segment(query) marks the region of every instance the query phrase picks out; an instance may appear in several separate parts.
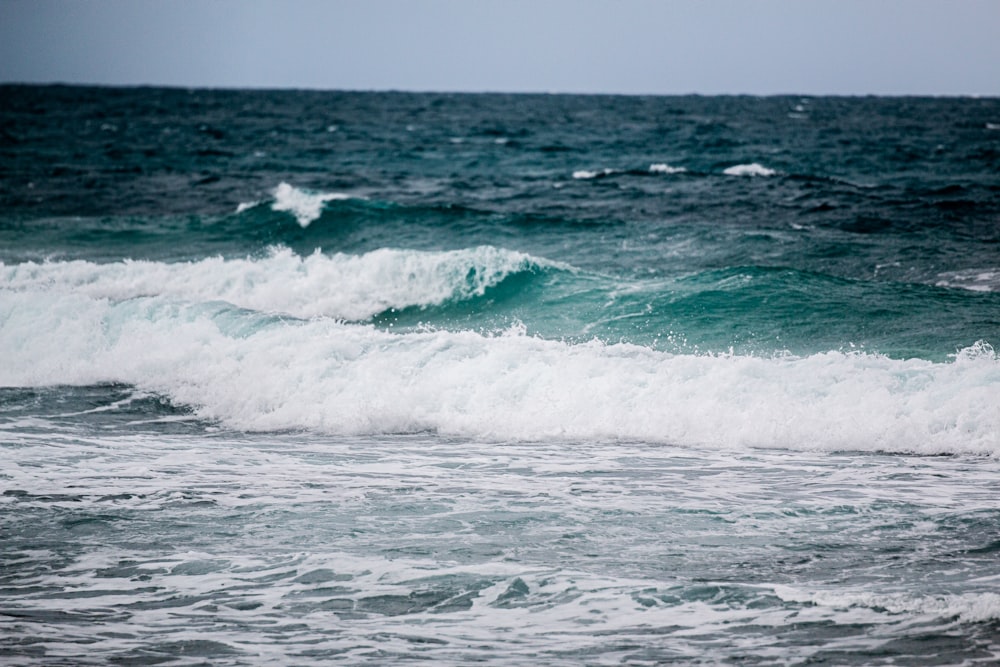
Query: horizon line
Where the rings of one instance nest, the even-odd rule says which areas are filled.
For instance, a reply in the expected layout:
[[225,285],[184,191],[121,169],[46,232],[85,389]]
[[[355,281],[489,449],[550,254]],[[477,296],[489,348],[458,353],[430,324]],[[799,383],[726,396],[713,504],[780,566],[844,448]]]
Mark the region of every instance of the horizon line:
[[631,97],[822,97],[857,98],[877,97],[886,98],[937,98],[1000,99],[1000,93],[884,93],[862,92],[853,93],[771,92],[616,92],[541,90],[463,90],[381,87],[363,88],[290,85],[285,86],[263,85],[190,85],[171,83],[127,83],[48,81],[0,81],[0,87],[51,87],[82,88],[196,90],[214,91],[275,92],[330,92],[372,94],[484,95]]

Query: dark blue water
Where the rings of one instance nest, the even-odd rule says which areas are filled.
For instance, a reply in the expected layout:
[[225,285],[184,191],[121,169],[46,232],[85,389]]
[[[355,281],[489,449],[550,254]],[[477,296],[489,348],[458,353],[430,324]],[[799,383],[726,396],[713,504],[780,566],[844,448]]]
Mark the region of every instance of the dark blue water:
[[1000,504],[1000,362],[993,347],[1000,338],[1000,100],[966,98],[634,97],[239,91],[2,86],[0,90],[0,612],[0,656],[29,664],[327,664],[375,664],[420,658],[439,664],[656,664],[668,662],[783,664],[987,664],[1000,659]]

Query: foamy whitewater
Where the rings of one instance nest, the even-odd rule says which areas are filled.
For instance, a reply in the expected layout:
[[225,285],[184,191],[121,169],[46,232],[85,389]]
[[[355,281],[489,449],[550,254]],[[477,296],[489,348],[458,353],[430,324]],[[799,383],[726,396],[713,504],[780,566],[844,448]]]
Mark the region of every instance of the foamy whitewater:
[[765,664],[994,664],[1000,660],[1000,258],[1000,152],[993,129],[1000,103],[990,99],[664,98],[211,91],[7,86],[0,97],[4,132],[0,152],[0,558],[0,661],[16,664],[388,664],[419,659],[442,665]]

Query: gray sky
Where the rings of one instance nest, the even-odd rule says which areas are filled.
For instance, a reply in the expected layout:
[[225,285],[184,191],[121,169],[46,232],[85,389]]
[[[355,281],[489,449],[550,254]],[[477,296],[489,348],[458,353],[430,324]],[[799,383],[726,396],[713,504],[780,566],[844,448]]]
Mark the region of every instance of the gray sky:
[[959,94],[1000,96],[1000,0],[40,0],[0,0],[0,81],[199,86],[402,90],[651,93]]

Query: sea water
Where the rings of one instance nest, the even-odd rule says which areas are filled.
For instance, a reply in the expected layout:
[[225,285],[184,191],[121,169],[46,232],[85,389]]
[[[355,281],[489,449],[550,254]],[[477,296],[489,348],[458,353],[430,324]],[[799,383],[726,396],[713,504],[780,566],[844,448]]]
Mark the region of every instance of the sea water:
[[445,665],[761,664],[990,664],[1000,661],[1000,359],[1000,101],[992,99],[474,95],[3,86],[0,94],[0,659],[13,664],[391,664],[416,660]]

